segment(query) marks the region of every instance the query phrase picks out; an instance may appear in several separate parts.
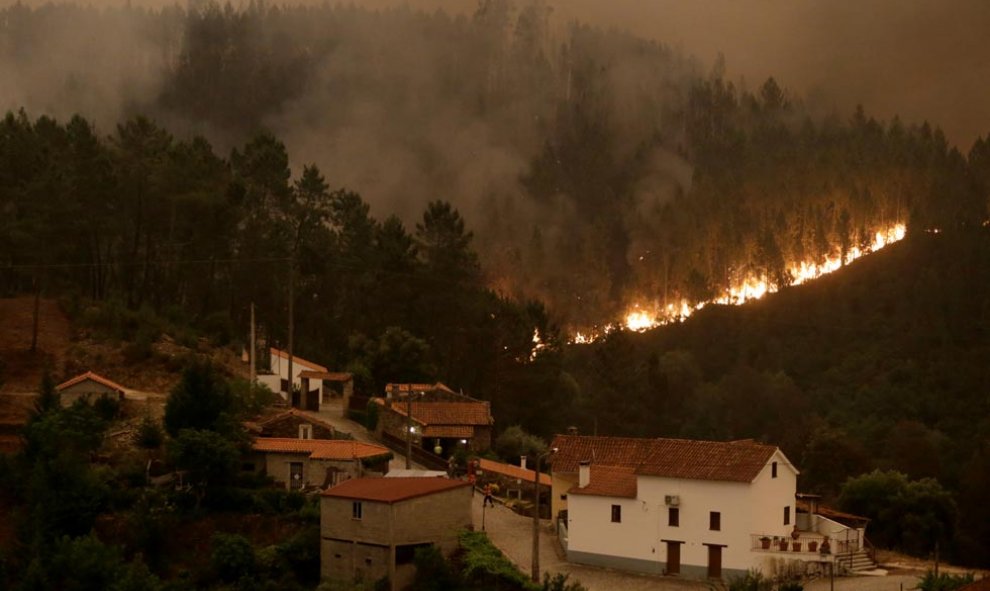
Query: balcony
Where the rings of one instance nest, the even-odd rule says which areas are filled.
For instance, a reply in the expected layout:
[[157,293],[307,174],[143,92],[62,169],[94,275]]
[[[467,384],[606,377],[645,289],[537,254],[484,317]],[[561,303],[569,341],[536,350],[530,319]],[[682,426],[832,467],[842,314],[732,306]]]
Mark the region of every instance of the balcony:
[[836,549],[836,541],[818,533],[801,531],[796,538],[792,536],[775,536],[763,534],[751,534],[751,551],[781,554],[785,553],[795,558],[806,560],[830,560]]

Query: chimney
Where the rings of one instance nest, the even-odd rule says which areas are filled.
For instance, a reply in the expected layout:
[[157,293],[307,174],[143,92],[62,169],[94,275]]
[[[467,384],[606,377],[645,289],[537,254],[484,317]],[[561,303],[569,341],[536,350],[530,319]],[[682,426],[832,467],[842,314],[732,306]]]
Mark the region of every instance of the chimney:
[[579,488],[583,488],[587,487],[590,482],[590,461],[581,461],[579,465],[579,469],[578,484]]
[[520,455],[520,466],[523,470],[527,468],[527,457],[526,455],[522,455],[521,457]]
[[575,436],[579,434],[578,432],[578,428],[575,426],[569,426],[567,429],[567,434],[569,435],[573,435]]

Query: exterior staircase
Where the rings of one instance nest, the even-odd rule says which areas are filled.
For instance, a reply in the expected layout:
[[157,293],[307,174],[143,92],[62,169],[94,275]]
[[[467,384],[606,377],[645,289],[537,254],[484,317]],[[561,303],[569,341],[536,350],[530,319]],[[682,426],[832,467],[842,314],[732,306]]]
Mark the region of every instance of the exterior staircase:
[[871,556],[870,552],[866,550],[858,550],[858,551],[836,554],[835,561],[842,571],[852,574],[856,574],[861,572],[874,570],[878,568],[877,564]]

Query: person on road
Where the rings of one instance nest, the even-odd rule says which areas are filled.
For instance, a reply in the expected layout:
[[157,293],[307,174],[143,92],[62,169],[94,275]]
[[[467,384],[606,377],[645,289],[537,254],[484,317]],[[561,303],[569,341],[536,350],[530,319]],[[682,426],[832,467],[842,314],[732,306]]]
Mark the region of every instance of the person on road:
[[490,483],[485,485],[483,490],[484,494],[483,506],[490,506],[494,507],[494,503],[492,486]]

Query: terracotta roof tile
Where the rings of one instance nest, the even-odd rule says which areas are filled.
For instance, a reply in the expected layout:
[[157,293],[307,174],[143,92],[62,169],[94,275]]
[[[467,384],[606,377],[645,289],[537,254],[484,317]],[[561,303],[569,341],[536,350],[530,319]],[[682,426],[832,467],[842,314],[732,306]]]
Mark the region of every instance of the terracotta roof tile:
[[472,426],[454,425],[440,425],[436,426],[424,426],[422,436],[427,437],[453,438],[468,439],[474,437],[474,430]]
[[[302,358],[294,354],[293,355],[293,365],[299,364],[297,365],[305,366],[313,370],[321,372],[329,372],[328,368],[324,366]],[[273,347],[270,349],[271,355],[284,359],[288,359],[288,353]]]
[[400,477],[398,478],[360,478],[348,480],[323,492],[322,496],[391,503],[451,490],[462,487],[470,486],[469,482],[437,477]]
[[[412,418],[424,425],[490,425],[492,421],[488,402],[412,402]],[[404,416],[406,404],[403,402],[393,403],[392,408]]]
[[569,473],[577,472],[579,461],[591,461],[593,466],[633,467],[638,475],[691,479],[748,482],[756,477],[777,450],[775,446],[759,444],[750,440],[723,442],[676,439],[645,439],[557,435],[552,445],[559,450],[551,459],[554,471]]
[[637,498],[637,481],[634,467],[628,466],[619,467],[615,466],[601,466],[591,465],[590,470],[590,477],[589,484],[581,489],[576,485],[569,490],[568,494],[590,495],[629,498]]
[[256,438],[252,445],[252,449],[259,452],[301,454],[309,455],[313,459],[336,460],[343,461],[358,458],[368,458],[391,453],[387,448],[377,445],[351,440],[330,440],[308,439],[278,438]]
[[580,461],[590,461],[598,465],[623,466],[637,466],[646,456],[652,443],[651,439],[596,436],[556,435],[550,448],[557,448],[557,452],[549,458],[554,472],[569,473],[577,473]]
[[88,371],[86,373],[79,375],[56,386],[56,389],[60,391],[88,380],[90,380],[118,391],[122,394],[125,392],[125,388],[119,384],[92,372]]
[[[525,469],[518,466],[503,463],[483,458],[479,458],[480,462],[479,467],[486,472],[492,472],[531,483],[533,482],[534,474],[534,470]],[[539,481],[541,485],[547,486],[551,486],[551,476],[541,473]]]

